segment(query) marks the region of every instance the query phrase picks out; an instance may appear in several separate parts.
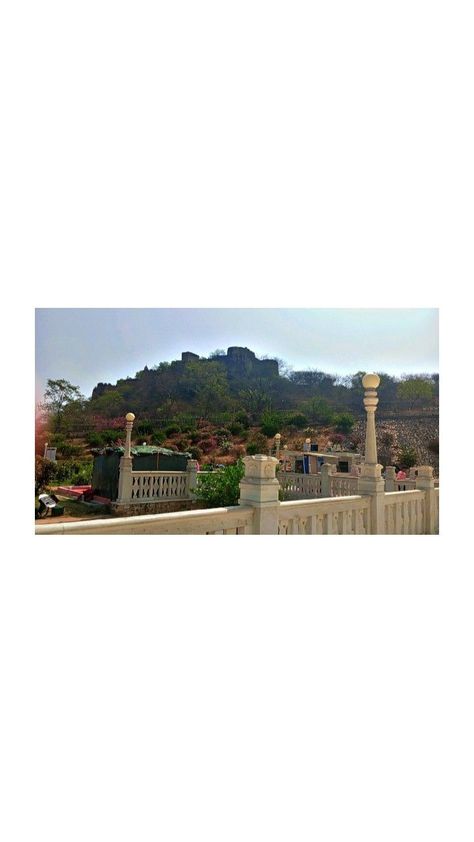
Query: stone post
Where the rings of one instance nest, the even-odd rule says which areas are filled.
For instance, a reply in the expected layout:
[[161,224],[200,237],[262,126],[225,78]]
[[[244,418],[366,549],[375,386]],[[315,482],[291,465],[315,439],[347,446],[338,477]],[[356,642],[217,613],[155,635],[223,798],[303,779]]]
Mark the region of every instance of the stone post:
[[193,500],[196,499],[195,491],[197,484],[198,461],[190,459],[187,461],[186,470],[187,474],[186,481],[186,497]]
[[244,456],[245,474],[240,483],[240,494],[239,505],[252,506],[255,510],[254,514],[253,529],[253,534],[278,534],[279,498],[280,485],[275,474],[278,461],[275,457],[262,455]]
[[375,425],[375,412],[378,404],[377,389],[380,383],[380,379],[377,374],[366,374],[362,379],[362,384],[365,388],[364,405],[367,414],[366,431],[365,457],[358,483],[358,493],[364,496],[370,496],[370,534],[385,534],[385,519],[384,504],[385,484],[381,474],[383,466],[377,463],[377,449]]
[[433,468],[429,466],[418,466],[418,475],[416,478],[416,489],[424,491],[424,534],[435,534],[435,489],[433,473]]
[[387,466],[385,470],[385,492],[392,492],[396,490],[395,484],[396,478],[396,471],[394,466]]
[[119,469],[119,477],[118,494],[117,503],[127,503],[131,501],[132,483],[132,468],[133,460],[131,454],[131,436],[135,415],[129,412],[126,416],[126,437],[124,453],[120,460]]
[[280,457],[280,454],[281,434],[277,433],[274,438],[275,440],[275,456],[278,461]]
[[336,466],[332,464],[323,463],[321,467],[321,497],[325,498],[327,497],[331,497],[331,478],[336,472]]

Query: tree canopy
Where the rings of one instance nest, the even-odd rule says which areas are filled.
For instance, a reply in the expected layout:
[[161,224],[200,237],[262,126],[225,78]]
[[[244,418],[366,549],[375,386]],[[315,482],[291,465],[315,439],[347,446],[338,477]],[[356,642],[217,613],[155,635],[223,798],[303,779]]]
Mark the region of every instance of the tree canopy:
[[53,419],[56,430],[60,431],[65,411],[70,406],[76,403],[82,406],[84,401],[84,397],[81,393],[79,387],[75,386],[65,379],[60,379],[56,380],[48,379],[43,402],[42,407]]

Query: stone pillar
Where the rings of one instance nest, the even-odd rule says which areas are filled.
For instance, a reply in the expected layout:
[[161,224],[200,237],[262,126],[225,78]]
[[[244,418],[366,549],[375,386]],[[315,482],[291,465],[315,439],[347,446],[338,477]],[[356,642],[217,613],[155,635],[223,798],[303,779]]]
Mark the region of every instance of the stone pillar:
[[392,492],[396,490],[395,484],[396,476],[396,471],[394,466],[387,466],[385,470],[385,492]]
[[262,455],[244,456],[245,474],[240,483],[240,494],[239,505],[251,506],[255,509],[253,527],[253,534],[278,534],[279,498],[280,485],[275,474],[278,461],[275,457]]
[[129,412],[126,416],[126,436],[124,456],[121,457],[119,467],[119,477],[118,494],[117,503],[127,503],[131,501],[132,483],[132,468],[133,460],[131,454],[131,436],[135,415]]
[[367,415],[365,457],[358,483],[358,493],[364,496],[370,496],[370,534],[385,534],[385,519],[384,504],[385,484],[381,474],[383,466],[377,463],[377,449],[375,425],[375,413],[378,403],[378,399],[376,390],[380,382],[380,378],[375,374],[366,374],[362,379],[362,383],[365,389],[364,404]]
[[275,456],[278,461],[280,457],[280,454],[281,434],[277,433],[274,438],[275,440]]
[[336,472],[336,466],[332,464],[324,463],[321,467],[321,497],[325,498],[327,497],[331,497],[331,478]]
[[365,450],[365,464],[377,465],[377,451],[375,425],[375,413],[378,403],[378,399],[376,390],[380,383],[380,378],[375,374],[366,374],[362,379],[362,385],[365,387],[364,404],[367,416]]
[[429,466],[418,466],[418,475],[416,478],[416,489],[424,491],[424,534],[435,534],[435,489],[433,473],[433,468]]
[[197,483],[198,462],[194,460],[190,459],[187,463],[186,469],[187,473],[186,482],[186,497],[193,500],[196,499],[195,491]]

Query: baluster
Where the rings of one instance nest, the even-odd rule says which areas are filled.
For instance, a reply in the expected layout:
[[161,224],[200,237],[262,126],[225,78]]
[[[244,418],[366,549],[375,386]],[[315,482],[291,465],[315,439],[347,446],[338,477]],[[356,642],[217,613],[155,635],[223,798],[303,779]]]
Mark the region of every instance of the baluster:
[[409,503],[405,501],[402,504],[402,514],[403,534],[409,534]]
[[342,512],[341,523],[342,530],[341,534],[345,535],[350,534],[351,534],[351,527],[349,521],[349,513],[348,511],[344,511]]
[[395,520],[394,531],[396,535],[401,534],[402,530],[401,515],[401,503],[397,501],[395,504]]

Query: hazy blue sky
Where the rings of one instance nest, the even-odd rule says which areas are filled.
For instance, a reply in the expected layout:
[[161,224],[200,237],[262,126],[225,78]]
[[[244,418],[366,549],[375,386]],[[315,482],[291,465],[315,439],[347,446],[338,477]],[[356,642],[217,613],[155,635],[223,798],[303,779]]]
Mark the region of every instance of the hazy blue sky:
[[257,354],[282,358],[295,369],[315,368],[338,374],[367,370],[394,374],[438,371],[438,309],[130,309],[36,309],[36,373],[37,395],[42,393],[47,379],[64,378],[77,385],[87,397],[97,382],[114,382],[119,378],[133,375],[145,366],[180,358],[181,351],[192,351],[205,357],[216,349],[234,345],[247,346]]

